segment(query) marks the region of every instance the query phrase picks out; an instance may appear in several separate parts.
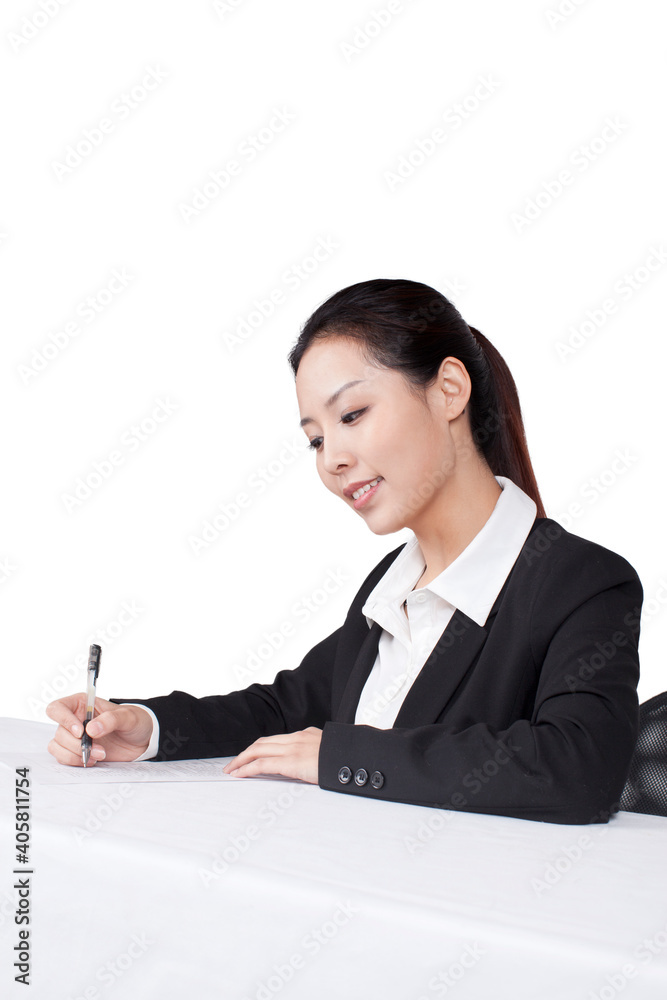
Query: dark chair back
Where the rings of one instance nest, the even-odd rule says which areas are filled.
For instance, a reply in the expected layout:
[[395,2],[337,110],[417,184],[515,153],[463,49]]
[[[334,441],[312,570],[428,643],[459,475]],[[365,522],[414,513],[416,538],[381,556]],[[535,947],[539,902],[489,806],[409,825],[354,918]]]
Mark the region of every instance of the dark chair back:
[[663,816],[667,816],[667,692],[662,692],[639,706],[639,733],[628,776],[620,801],[620,810]]

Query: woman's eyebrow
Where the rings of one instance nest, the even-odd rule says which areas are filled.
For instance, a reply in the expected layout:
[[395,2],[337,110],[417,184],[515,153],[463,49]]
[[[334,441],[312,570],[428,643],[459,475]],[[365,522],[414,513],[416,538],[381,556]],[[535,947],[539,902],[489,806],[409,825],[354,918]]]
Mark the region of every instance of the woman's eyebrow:
[[[325,403],[325,407],[330,408],[338,397],[347,389],[366,380],[356,380],[346,383],[333,393]],[[304,417],[300,422],[299,426],[301,427],[310,422],[314,422],[313,418],[308,417]]]

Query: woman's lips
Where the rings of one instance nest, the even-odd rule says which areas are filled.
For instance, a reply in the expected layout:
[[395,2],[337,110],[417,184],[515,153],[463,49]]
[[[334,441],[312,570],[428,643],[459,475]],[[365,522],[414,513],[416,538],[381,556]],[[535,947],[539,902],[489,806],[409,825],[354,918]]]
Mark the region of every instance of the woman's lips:
[[380,481],[373,487],[356,500],[353,501],[353,506],[358,510],[366,505],[376,493],[383,481],[381,478]]

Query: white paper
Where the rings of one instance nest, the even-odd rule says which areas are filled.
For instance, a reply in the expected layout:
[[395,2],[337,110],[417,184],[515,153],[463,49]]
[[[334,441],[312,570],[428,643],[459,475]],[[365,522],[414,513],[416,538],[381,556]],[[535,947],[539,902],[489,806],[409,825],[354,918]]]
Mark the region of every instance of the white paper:
[[233,757],[227,757],[177,761],[99,762],[86,768],[61,764],[47,753],[13,753],[3,752],[0,756],[0,763],[11,769],[29,767],[31,780],[39,784],[82,784],[178,781],[218,781],[223,780],[242,781],[247,779],[227,775],[222,769]]

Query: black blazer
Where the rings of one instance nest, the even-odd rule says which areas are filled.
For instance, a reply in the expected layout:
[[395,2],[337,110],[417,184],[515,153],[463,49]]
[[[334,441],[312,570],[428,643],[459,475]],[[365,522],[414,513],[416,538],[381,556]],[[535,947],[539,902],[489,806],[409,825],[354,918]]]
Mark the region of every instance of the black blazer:
[[482,628],[457,609],[406,696],[392,729],[353,724],[358,699],[376,658],[381,627],[374,622],[370,630],[361,609],[368,595],[404,546],[389,552],[367,576],[352,602],[343,625],[309,651],[297,668],[280,670],[271,684],[257,683],[224,695],[198,698],[181,691],[150,699],[114,698],[113,702],[134,701],[151,707],[160,722],[160,749],[154,760],[236,755],[261,736],[299,731],[313,725],[323,729],[318,762],[321,789],[413,804],[568,824],[605,823],[617,809],[638,734],[638,643],[643,589],[636,571],[624,557],[598,544],[571,533],[551,518],[537,518]]

